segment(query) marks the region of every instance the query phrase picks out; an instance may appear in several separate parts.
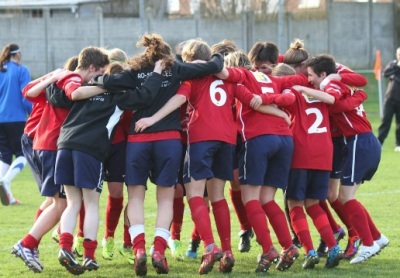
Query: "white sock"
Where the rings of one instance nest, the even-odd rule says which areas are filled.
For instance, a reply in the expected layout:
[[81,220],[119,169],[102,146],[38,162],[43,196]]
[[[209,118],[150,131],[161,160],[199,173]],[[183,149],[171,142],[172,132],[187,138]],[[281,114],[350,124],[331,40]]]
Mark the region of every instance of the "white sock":
[[138,235],[139,235],[143,233],[144,235],[145,231],[144,226],[143,224],[137,224],[139,225],[134,225],[129,228],[129,232],[131,239],[132,244],[134,240]]
[[0,161],[0,179],[5,176],[10,167],[10,165],[2,161]]
[[16,175],[21,172],[22,168],[23,169],[27,162],[26,158],[24,156],[20,156],[16,158],[9,167],[9,168],[6,174],[2,177],[2,181],[6,182],[7,183],[11,183],[11,182]]
[[169,236],[170,238],[170,234],[169,230],[162,228],[157,228],[155,229],[155,233],[154,237],[162,237],[167,243],[168,241]]

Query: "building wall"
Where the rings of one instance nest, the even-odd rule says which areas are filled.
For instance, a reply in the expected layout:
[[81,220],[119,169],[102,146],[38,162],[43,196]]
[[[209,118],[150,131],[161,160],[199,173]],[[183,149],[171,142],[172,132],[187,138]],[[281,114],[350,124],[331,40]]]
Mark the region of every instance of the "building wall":
[[[257,20],[252,17],[244,17],[233,20],[203,19],[146,19],[124,17],[120,18],[110,18],[102,17],[100,9],[95,9],[94,16],[76,17],[69,11],[65,11],[66,15],[47,17],[44,11],[44,18],[0,18],[0,45],[3,46],[10,42],[16,42],[21,46],[23,63],[29,67],[34,78],[63,65],[69,57],[78,54],[83,47],[91,45],[122,48],[130,55],[139,54],[142,50],[135,47],[142,30],[159,33],[172,47],[179,42],[192,38],[199,37],[205,40],[211,45],[225,38],[234,40],[240,49],[248,51],[254,42],[268,40],[278,43],[278,19]],[[284,49],[280,50],[283,54],[296,37],[304,40],[306,49],[312,54],[327,53],[334,55],[337,61],[356,69],[372,68],[375,58],[375,52],[378,48],[382,54],[382,62],[386,63],[393,59],[397,45],[397,31],[395,21],[395,11],[392,3],[381,3],[370,5],[359,3],[332,3],[332,8],[327,10],[327,18],[303,19],[286,14],[284,25]],[[86,9],[93,11],[93,6]]]

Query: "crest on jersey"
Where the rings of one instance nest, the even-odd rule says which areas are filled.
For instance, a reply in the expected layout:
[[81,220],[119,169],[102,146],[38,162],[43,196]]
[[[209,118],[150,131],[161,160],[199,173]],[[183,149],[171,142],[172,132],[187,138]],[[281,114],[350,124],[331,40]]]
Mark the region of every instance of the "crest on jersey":
[[302,93],[302,95],[307,103],[310,103],[321,102],[321,101],[315,98],[304,93]]

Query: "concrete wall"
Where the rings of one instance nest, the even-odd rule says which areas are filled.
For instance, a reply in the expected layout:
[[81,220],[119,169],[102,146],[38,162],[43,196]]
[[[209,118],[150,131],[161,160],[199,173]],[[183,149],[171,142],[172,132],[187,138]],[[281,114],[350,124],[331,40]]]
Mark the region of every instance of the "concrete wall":
[[[44,11],[44,18],[0,18],[0,45],[3,46],[10,42],[16,42],[22,47],[22,62],[29,67],[33,77],[37,77],[58,67],[62,67],[65,60],[74,55],[78,54],[82,48],[89,45],[106,46],[110,48],[118,47],[126,51],[130,56],[143,51],[135,46],[141,32],[144,22],[146,31],[160,33],[172,48],[176,43],[195,37],[201,37],[211,45],[223,39],[228,38],[234,40],[240,49],[248,51],[254,42],[266,40],[278,42],[278,19],[257,21],[245,14],[242,18],[234,20],[182,19],[165,19],[161,20],[147,19],[143,22],[137,18],[103,18],[98,8],[94,15],[77,18],[68,11],[61,17],[47,17]],[[334,55],[337,61],[356,69],[372,68],[375,60],[375,52],[378,48],[382,54],[382,61],[384,65],[395,57],[397,31],[395,27],[395,12],[393,4],[389,3],[370,4],[366,3],[346,3],[340,2],[332,4],[332,8],[327,10],[327,18],[306,20],[293,18],[290,14],[285,16],[284,30],[285,36],[283,43],[285,47],[280,51],[284,53],[294,39],[299,38],[304,39],[306,48],[311,54],[328,53]]]

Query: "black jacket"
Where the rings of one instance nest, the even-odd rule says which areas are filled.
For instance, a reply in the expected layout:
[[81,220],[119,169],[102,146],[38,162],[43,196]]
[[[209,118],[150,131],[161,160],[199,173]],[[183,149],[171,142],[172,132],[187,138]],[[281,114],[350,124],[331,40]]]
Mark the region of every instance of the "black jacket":
[[400,102],[400,68],[397,63],[399,61],[395,60],[394,60],[385,67],[383,74],[384,76],[389,79],[389,80],[386,91],[386,96],[385,94],[386,99],[389,99],[398,102]]

